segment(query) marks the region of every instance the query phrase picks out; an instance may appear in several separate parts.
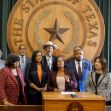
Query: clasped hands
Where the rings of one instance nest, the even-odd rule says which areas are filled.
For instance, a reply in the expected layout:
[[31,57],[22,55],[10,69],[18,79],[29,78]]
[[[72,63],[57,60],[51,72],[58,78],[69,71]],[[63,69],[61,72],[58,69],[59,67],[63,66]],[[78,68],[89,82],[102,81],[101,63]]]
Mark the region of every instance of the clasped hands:
[[41,88],[37,87],[36,90],[39,91],[46,91],[47,89],[47,87],[46,86]]

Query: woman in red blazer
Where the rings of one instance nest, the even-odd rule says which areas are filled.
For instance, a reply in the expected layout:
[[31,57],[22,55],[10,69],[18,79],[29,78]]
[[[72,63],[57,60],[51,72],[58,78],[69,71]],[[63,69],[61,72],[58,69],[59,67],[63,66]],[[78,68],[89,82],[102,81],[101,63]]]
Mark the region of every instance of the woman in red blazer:
[[1,103],[5,105],[11,106],[12,105],[22,104],[26,104],[26,100],[24,92],[24,84],[23,75],[21,69],[19,67],[19,56],[18,56],[14,54],[10,54],[7,58],[5,66],[1,71],[0,69],[0,103]]

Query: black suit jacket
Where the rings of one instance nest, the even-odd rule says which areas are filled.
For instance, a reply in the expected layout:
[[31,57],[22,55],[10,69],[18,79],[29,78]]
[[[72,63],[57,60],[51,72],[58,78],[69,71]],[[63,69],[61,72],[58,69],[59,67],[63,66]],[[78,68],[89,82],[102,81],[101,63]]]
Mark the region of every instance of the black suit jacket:
[[43,56],[43,62],[45,66],[48,73],[49,75],[49,72],[53,70],[55,66],[56,68],[57,65],[57,57],[53,56],[52,57],[52,67],[50,71],[50,69],[47,62],[46,56]]
[[40,83],[37,70],[37,68],[33,68],[33,70],[30,65],[31,64],[30,62],[27,66],[26,70],[25,79],[28,89],[28,92],[31,93],[36,93],[37,91],[29,86],[30,83],[32,83],[36,85],[36,86],[40,88],[45,87],[46,84],[48,80],[48,76],[47,72],[45,72],[42,68],[42,79]]
[[42,76],[41,83],[38,76],[38,69],[36,67],[32,67],[32,65],[33,64],[29,63],[26,68],[25,81],[26,79],[26,91],[27,103],[31,105],[42,105],[42,95],[41,91],[37,91],[37,90],[31,87],[30,88],[30,83],[32,83],[36,85],[37,87],[41,88],[45,87],[46,84],[48,79],[48,75],[46,71],[45,73],[44,67],[42,65]]

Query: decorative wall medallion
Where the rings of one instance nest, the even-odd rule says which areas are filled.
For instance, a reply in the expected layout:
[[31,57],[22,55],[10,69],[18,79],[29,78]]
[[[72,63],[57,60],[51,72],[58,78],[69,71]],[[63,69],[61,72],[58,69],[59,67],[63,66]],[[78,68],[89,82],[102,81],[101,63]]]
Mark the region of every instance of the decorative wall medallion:
[[7,26],[7,38],[9,47],[12,52],[16,52],[18,51],[18,47],[21,43],[26,45],[28,50],[27,51],[28,56],[31,56],[32,52],[33,51],[38,49],[43,51],[42,46],[44,44],[48,41],[50,40],[54,42],[54,44],[58,45],[59,49],[59,52],[66,58],[70,58],[73,54],[73,50],[74,46],[78,44],[82,46],[84,51],[84,56],[92,61],[95,56],[99,55],[103,47],[104,39],[104,25],[102,16],[97,6],[94,1],[95,0],[18,0],[16,4],[12,10],[11,14],[10,14]]

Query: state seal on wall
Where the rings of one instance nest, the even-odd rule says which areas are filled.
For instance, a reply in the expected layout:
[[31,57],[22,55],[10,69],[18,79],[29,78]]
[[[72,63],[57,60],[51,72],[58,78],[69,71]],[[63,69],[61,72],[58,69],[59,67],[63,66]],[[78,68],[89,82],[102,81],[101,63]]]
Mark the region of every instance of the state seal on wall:
[[11,12],[8,20],[7,29],[7,38],[9,47],[12,53],[13,52],[18,52],[18,46],[21,44],[25,44],[27,48],[27,55],[30,57],[33,51],[38,49],[43,51],[42,46],[44,44],[48,41],[50,40],[51,41],[59,47],[56,51],[57,52],[58,50],[59,54],[61,54],[66,58],[72,57],[73,53],[73,49],[75,45],[79,45],[83,46],[84,56],[90,60],[93,60],[94,57],[100,54],[101,51],[104,43],[104,31],[105,33],[103,19],[99,9],[95,3],[94,0],[18,0]]

